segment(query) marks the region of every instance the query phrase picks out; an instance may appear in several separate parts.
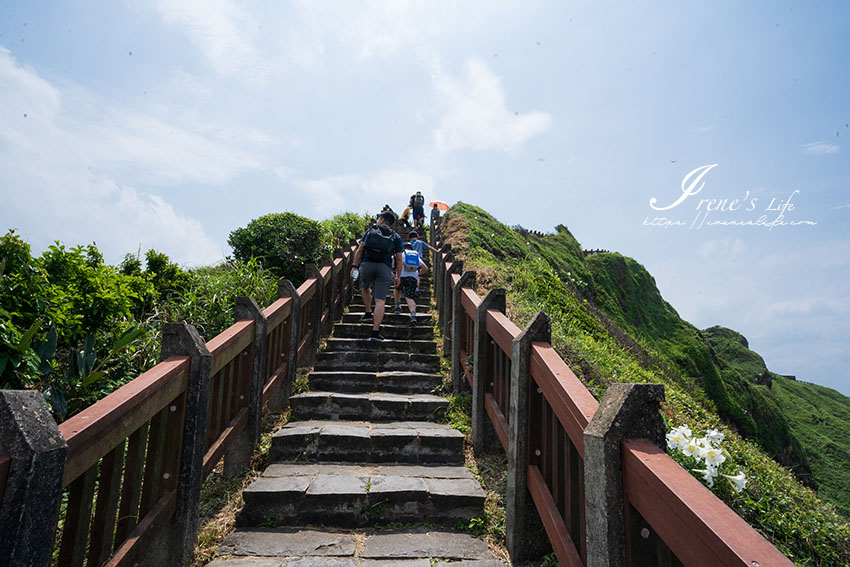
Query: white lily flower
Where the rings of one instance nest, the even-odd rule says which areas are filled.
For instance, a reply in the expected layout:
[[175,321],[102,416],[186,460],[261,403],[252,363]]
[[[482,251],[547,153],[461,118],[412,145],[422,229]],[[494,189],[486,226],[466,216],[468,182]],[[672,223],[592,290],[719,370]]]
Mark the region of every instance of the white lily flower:
[[720,442],[725,438],[724,434],[716,429],[712,429],[706,434],[706,438],[713,444],[716,444]]
[[703,454],[706,464],[715,467],[719,467],[726,459],[721,450],[710,446],[705,449]]
[[699,458],[702,458],[701,454],[702,448],[698,443],[696,439],[690,438],[692,439],[687,439],[687,442],[684,447],[680,447],[680,450],[687,456]]
[[747,478],[743,472],[739,472],[738,475],[733,476],[729,475],[722,475],[733,483],[735,490],[740,493],[746,486],[747,482]]
[[669,449],[677,449],[682,450],[684,446],[686,446],[689,439],[683,430],[684,427],[673,428],[666,436]]

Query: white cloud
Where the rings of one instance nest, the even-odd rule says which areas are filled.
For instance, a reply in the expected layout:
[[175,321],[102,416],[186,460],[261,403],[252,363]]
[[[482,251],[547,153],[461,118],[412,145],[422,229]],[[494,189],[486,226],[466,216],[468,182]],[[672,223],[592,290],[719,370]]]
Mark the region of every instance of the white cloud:
[[805,153],[815,155],[827,155],[836,153],[840,150],[840,146],[836,144],[823,141],[818,141],[812,142],[803,145],[804,151]]
[[716,124],[711,124],[699,127],[695,127],[693,130],[694,133],[705,133],[713,130],[717,128],[719,126]]
[[66,85],[59,89],[31,69],[19,65],[7,50],[0,48],[0,189],[4,206],[0,209],[0,229],[19,228],[37,250],[58,238],[71,244],[95,240],[110,261],[120,260],[120,256],[142,244],[165,251],[177,261],[193,263],[210,262],[223,257],[220,248],[206,235],[200,221],[177,211],[153,190],[134,189],[140,184],[198,183],[223,184],[241,172],[262,167],[262,160],[242,147],[262,147],[273,142],[259,132],[213,124],[178,124],[158,117],[117,108],[78,86]]
[[474,57],[467,61],[465,76],[459,79],[440,74],[434,81],[438,97],[446,109],[439,127],[433,134],[434,143],[440,151],[447,152],[465,149],[517,152],[527,140],[547,130],[552,124],[552,116],[540,111],[522,112],[512,112],[507,109],[500,78],[495,75],[484,62]]
[[386,169],[370,175],[341,175],[309,180],[298,180],[294,182],[295,187],[309,197],[317,214],[327,216],[346,210],[360,211],[367,207],[385,203],[390,204],[398,213],[402,212],[395,205],[405,202],[412,193],[420,191],[427,195],[432,193],[434,185],[433,178],[428,174],[410,169]]
[[250,33],[256,26],[246,13],[236,4],[228,0],[158,0],[154,7],[166,22],[182,28],[203,56],[209,66],[221,75],[230,75],[247,70],[256,71],[258,61],[256,52],[250,38]]

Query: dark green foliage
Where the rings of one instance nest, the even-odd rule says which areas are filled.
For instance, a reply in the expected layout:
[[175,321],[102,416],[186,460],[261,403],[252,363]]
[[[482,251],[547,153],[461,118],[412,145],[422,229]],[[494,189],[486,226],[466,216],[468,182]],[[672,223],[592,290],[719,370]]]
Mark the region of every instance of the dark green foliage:
[[291,212],[268,214],[253,220],[246,227],[233,230],[228,239],[228,243],[233,249],[235,258],[242,261],[248,261],[254,258],[258,259],[264,267],[280,277],[289,279],[297,286],[304,281],[304,266],[308,263],[318,263],[322,250],[322,229],[319,223]]
[[350,239],[357,239],[361,237],[371,218],[366,214],[342,213],[320,222],[323,233],[322,244],[325,251],[331,252],[335,249],[348,249]]
[[[444,222],[444,234],[469,269],[478,270],[487,285],[506,287],[514,321],[522,327],[541,308],[552,317],[553,346],[598,399],[611,382],[663,382],[667,402],[662,412],[671,425],[687,424],[696,430],[723,429],[728,433],[724,448],[747,475],[750,485],[739,495],[726,483],[717,483],[712,490],[799,565],[850,565],[850,524],[758,448],[783,462],[791,463],[806,481],[806,457],[824,497],[844,508],[850,488],[843,472],[848,470],[850,426],[848,399],[833,391],[773,376],[773,388],[757,383],[766,381],[764,363],[737,333],[716,328],[701,332],[685,321],[662,298],[652,277],[635,260],[606,252],[585,257],[576,241],[562,225],[554,235],[523,235],[509,229],[478,208],[461,203],[449,210]],[[739,431],[759,444],[744,440],[732,432]],[[819,430],[818,436],[805,427]]]

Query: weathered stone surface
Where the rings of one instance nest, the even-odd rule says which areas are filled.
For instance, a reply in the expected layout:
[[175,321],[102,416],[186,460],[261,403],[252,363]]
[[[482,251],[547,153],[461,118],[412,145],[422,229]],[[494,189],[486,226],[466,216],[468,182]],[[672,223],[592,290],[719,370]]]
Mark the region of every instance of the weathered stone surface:
[[421,559],[387,560],[363,560],[360,562],[359,567],[430,567],[430,559],[423,558]]
[[281,567],[284,557],[270,558],[259,558],[237,557],[239,558],[219,559],[215,560],[209,563],[206,567]]
[[225,555],[274,556],[354,556],[356,545],[355,538],[350,534],[314,530],[255,528],[237,529],[231,533],[219,549],[219,553]]
[[428,498],[428,489],[423,478],[396,476],[377,476],[371,478],[371,484],[369,489],[370,501],[374,495],[380,498],[390,497],[396,500],[403,499],[420,500],[424,500]]
[[363,477],[344,475],[329,475],[321,474],[316,476],[314,480],[307,491],[308,496],[315,497],[323,497],[342,498],[348,496],[365,496],[368,479]]
[[456,562],[447,562],[441,561],[436,563],[434,567],[505,567],[506,564],[499,560],[495,559],[489,560],[475,560],[467,561],[467,560]]
[[289,559],[285,562],[283,567],[358,567],[358,562],[356,558],[338,557],[301,557],[299,558],[293,558]]
[[486,543],[467,534],[447,531],[419,532],[391,532],[374,534],[366,538],[359,556],[363,558],[408,558],[437,557],[453,559],[486,559],[491,557],[489,550]]

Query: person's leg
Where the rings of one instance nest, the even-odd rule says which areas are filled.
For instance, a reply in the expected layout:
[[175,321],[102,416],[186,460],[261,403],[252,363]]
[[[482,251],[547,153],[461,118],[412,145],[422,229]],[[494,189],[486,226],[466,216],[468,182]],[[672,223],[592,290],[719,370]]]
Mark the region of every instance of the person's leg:
[[375,308],[373,318],[373,332],[379,331],[380,326],[382,322],[385,312],[385,300],[380,300],[376,298],[375,301]]
[[378,268],[374,282],[373,294],[375,301],[372,338],[376,340],[383,340],[378,332],[384,316],[386,299],[388,293],[393,282],[391,268],[385,264],[375,264]]
[[372,299],[371,292],[369,288],[362,288],[361,291],[361,295],[363,299],[366,314],[372,312]]
[[401,309],[401,301],[402,291],[399,287],[394,287],[394,299],[395,313],[399,313]]

